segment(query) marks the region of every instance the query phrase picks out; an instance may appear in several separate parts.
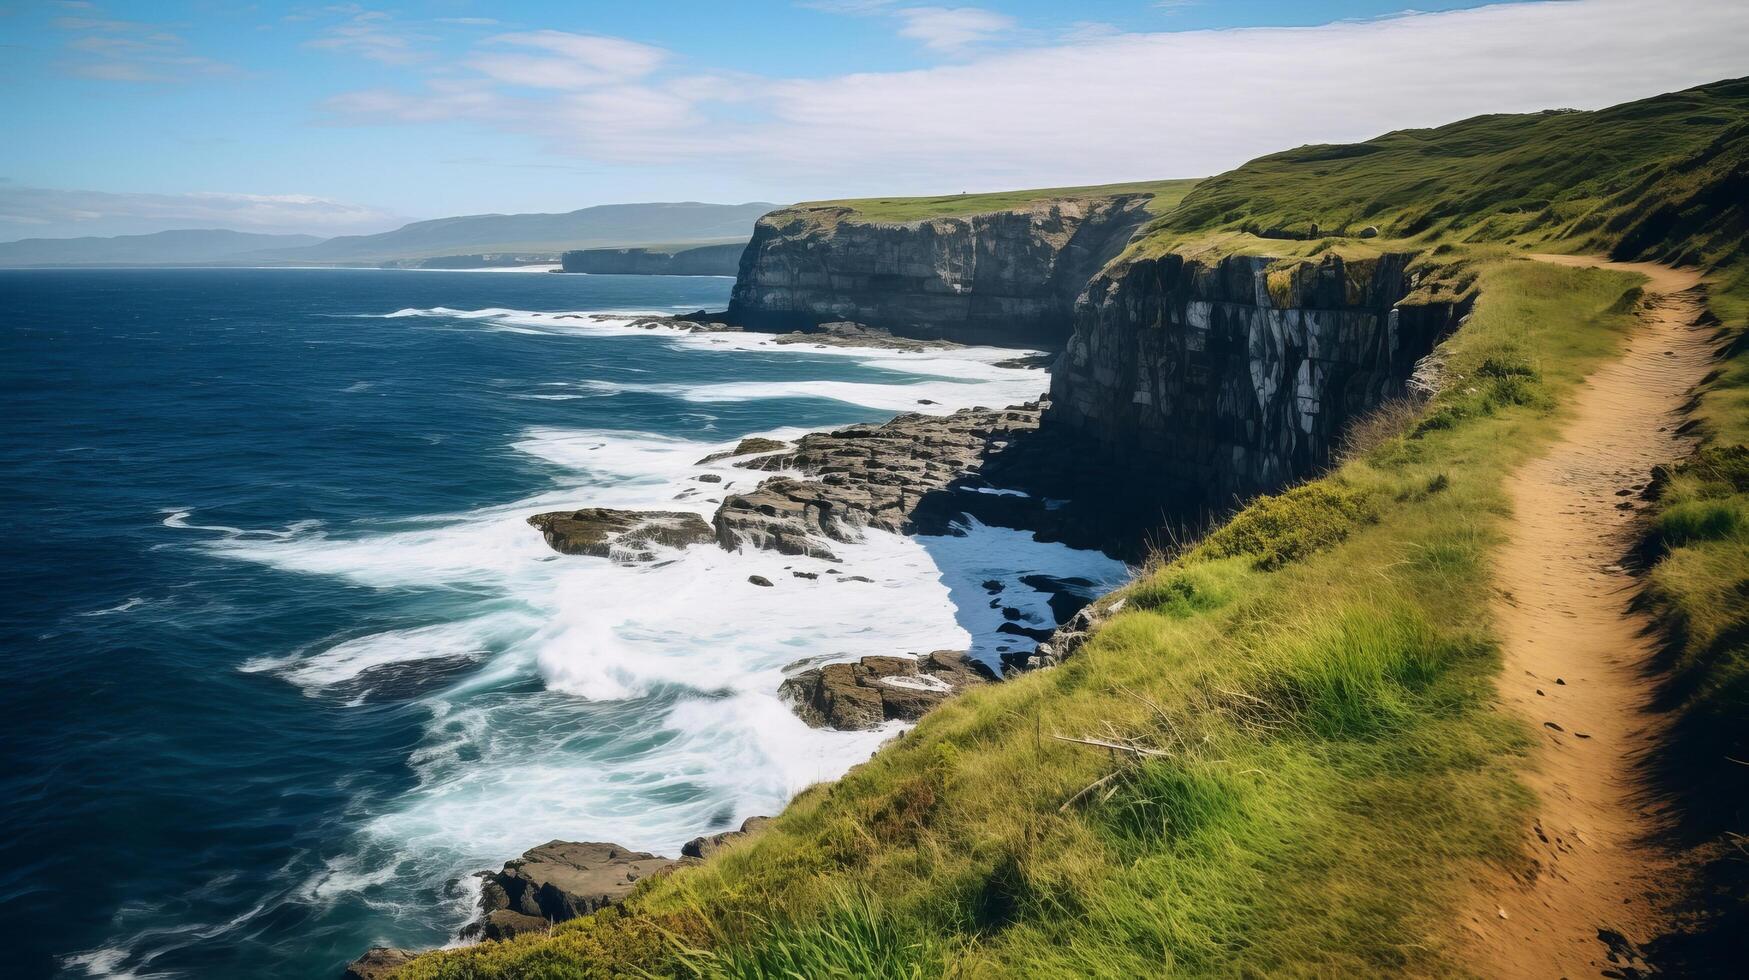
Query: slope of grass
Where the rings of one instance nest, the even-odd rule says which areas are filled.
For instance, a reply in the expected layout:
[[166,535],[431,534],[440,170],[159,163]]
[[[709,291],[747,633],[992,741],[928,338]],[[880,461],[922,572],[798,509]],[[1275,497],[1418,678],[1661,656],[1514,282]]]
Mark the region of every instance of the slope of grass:
[[[1445,912],[1471,861],[1515,862],[1528,797],[1512,774],[1530,743],[1519,725],[1490,708],[1497,657],[1487,629],[1488,561],[1503,520],[1502,476],[1553,437],[1561,403],[1588,369],[1615,351],[1626,324],[1630,276],[1492,258],[1469,270],[1484,283],[1477,311],[1447,352],[1455,383],[1433,406],[1450,424],[1382,430],[1334,474],[1243,510],[1231,524],[1109,599],[1126,605],[1066,666],[974,692],[947,704],[841,781],[804,791],[764,834],[640,889],[623,912],[561,925],[551,934],[422,957],[403,977],[713,976],[1130,976],[1178,973],[1370,975],[1389,970],[1462,971],[1443,944]],[[1111,751],[1058,736],[1129,746]]]
[[958,217],[1023,208],[1040,201],[1055,199],[1088,199],[1127,194],[1152,194],[1146,210],[1158,216],[1172,210],[1197,183],[1196,179],[1168,180],[981,193],[966,193],[933,197],[869,198],[808,202],[794,208],[845,207],[855,211],[860,220],[897,223],[948,217]]
[[1152,223],[1137,246],[1140,254],[1154,254],[1225,236],[1230,250],[1260,249],[1276,255],[1274,242],[1356,238],[1368,227],[1378,232],[1372,243],[1425,244],[1440,242],[1501,242],[1613,253],[1614,257],[1716,262],[1740,248],[1749,225],[1749,79],[1737,79],[1593,112],[1562,111],[1478,117],[1433,129],[1397,131],[1360,144],[1306,146],[1263,157],[1197,185],[1176,210]]

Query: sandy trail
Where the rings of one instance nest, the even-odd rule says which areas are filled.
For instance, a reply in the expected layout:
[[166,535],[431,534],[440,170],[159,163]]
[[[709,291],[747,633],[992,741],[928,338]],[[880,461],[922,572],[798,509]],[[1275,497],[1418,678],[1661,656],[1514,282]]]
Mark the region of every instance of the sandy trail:
[[1654,683],[1646,668],[1655,651],[1646,616],[1629,608],[1637,583],[1620,563],[1636,535],[1643,487],[1654,464],[1681,458],[1693,445],[1677,433],[1682,403],[1709,368],[1710,348],[1694,324],[1701,311],[1697,274],[1653,264],[1614,263],[1581,256],[1535,256],[1544,262],[1634,271],[1648,277],[1642,326],[1627,340],[1625,353],[1589,377],[1575,400],[1573,415],[1550,453],[1521,467],[1507,482],[1514,515],[1497,569],[1495,610],[1505,662],[1498,684],[1503,703],[1534,726],[1543,745],[1526,780],[1539,797],[1530,850],[1536,866],[1525,880],[1504,875],[1480,883],[1467,923],[1474,935],[1470,963],[1482,977],[1632,976],[1645,969],[1634,948],[1658,933],[1662,895],[1669,887],[1674,864],[1654,843],[1668,812],[1638,778],[1639,764],[1661,742],[1666,722],[1650,709]]

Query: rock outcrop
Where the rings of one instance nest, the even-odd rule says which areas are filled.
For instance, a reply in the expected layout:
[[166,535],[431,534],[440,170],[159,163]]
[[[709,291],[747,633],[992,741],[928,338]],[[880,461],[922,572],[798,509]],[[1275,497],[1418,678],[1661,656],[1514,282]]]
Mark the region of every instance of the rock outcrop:
[[1076,330],[1054,373],[1046,430],[1121,468],[1134,493],[1165,503],[1217,508],[1305,477],[1326,464],[1347,422],[1388,398],[1403,394],[1416,364],[1455,326],[1468,308],[1468,296],[1421,282],[1404,253],[1350,261],[1326,254],[1321,260],[1281,263],[1264,257],[1234,256],[1209,262],[1169,254],[1117,263],[1090,284],[1076,315]]
[[611,843],[553,841],[525,852],[521,858],[506,863],[501,871],[481,873],[480,917],[462,930],[463,939],[503,940],[522,933],[544,931],[557,922],[585,915],[621,901],[640,880],[675,867],[676,861],[648,853],[631,851]]
[[601,508],[587,508],[574,511],[537,514],[528,518],[528,523],[541,531],[549,546],[562,554],[604,557],[627,563],[653,560],[658,556],[651,546],[675,548],[712,541],[715,536],[714,529],[697,514],[677,511],[636,511]]
[[733,243],[700,246],[669,252],[655,251],[645,248],[604,248],[567,251],[561,255],[561,270],[567,273],[659,275],[692,275],[731,276],[736,274],[745,243]]
[[902,533],[932,528],[965,508],[952,505],[941,494],[960,481],[973,480],[989,459],[1003,451],[1014,438],[1037,428],[1041,411],[1038,402],[1005,409],[966,409],[945,417],[906,414],[883,424],[863,424],[804,436],[791,448],[750,458],[736,465],[770,471],[798,471],[814,478],[774,477],[761,482],[754,490],[725,497],[713,520],[718,543],[730,550],[746,545],[787,554],[832,558],[831,542],[857,541],[866,526]]
[[921,657],[866,656],[855,662],[835,663],[807,670],[785,680],[779,693],[792,703],[798,715],[811,726],[846,730],[869,729],[891,720],[914,721],[951,695],[996,678],[985,666],[956,651],[937,651]]
[[1145,218],[1148,194],[1124,194],[1101,198],[1041,200],[1023,208],[975,215],[895,223],[866,220],[851,208],[827,204],[780,209],[761,218],[742,257],[727,319],[753,329],[780,331],[801,329],[825,322],[848,320],[892,331],[902,336],[994,345],[1059,347],[1069,338],[1074,300],[1093,275],[1120,251]]
[[415,951],[391,947],[373,947],[357,959],[350,963],[342,975],[341,980],[386,980],[418,955]]
[[764,816],[753,816],[744,821],[738,830],[724,831],[716,834],[700,836],[689,841],[682,847],[682,858],[702,860],[707,858],[729,844],[755,834],[769,824],[772,818]]

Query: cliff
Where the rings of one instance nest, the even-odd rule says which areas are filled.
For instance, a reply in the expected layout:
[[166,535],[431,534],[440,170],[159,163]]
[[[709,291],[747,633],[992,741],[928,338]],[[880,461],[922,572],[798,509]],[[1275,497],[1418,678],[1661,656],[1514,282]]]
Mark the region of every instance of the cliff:
[[1089,279],[1122,249],[1147,216],[1151,193],[1126,193],[1100,197],[1040,199],[997,211],[902,222],[872,220],[849,205],[821,204],[784,209],[762,217],[742,258],[728,314],[731,320],[762,331],[802,329],[827,321],[852,320],[907,336],[1012,346],[1060,347],[1069,339],[1074,301]]
[[1327,463],[1347,422],[1404,390],[1416,363],[1457,324],[1469,301],[1450,293],[1410,297],[1421,283],[1405,252],[1349,261],[1329,252],[1316,261],[1281,262],[1247,254],[1204,261],[1170,253],[1118,263],[1090,283],[1075,320],[1075,332],[1054,373],[1045,429],[1060,439],[1066,437],[1125,473],[1127,492],[1183,505],[1219,507],[1310,475]]
[[657,251],[645,248],[591,249],[567,251],[561,257],[562,271],[568,273],[657,275],[696,275],[729,276],[736,274],[745,244],[738,242],[693,247],[672,252]]

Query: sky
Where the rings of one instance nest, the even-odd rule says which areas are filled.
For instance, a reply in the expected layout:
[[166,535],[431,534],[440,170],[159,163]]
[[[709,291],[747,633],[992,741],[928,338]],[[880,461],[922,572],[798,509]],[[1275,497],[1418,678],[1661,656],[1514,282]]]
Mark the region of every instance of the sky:
[[1749,0],[1537,0],[1496,4],[1448,0],[974,0],[977,5],[879,0],[525,0],[433,0],[427,3],[278,3],[223,0],[0,0],[0,240],[209,228],[329,235],[383,231],[410,220],[470,213],[552,211],[635,201],[789,202],[830,197],[943,193],[1211,175],[1267,152],[1308,143],[1357,141],[1394,129],[1440,124],[1480,113],[1599,107],[1749,72]]

